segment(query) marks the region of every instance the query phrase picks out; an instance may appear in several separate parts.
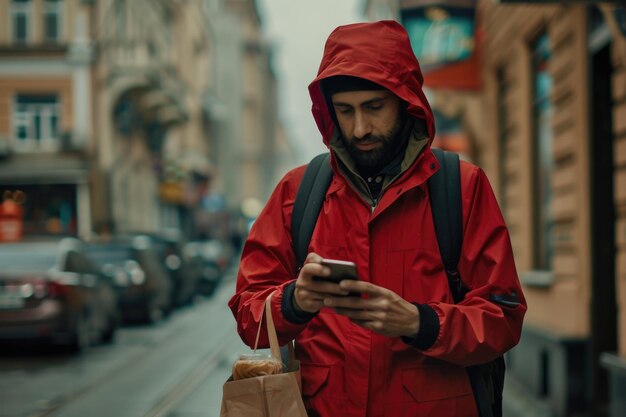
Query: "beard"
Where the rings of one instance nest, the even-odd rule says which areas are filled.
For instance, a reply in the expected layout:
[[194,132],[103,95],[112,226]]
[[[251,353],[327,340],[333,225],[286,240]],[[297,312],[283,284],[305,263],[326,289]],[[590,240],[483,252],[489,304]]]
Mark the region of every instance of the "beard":
[[[361,138],[354,137],[347,139],[342,136],[340,137],[349,154],[356,163],[359,168],[370,170],[382,169],[386,165],[393,160],[406,142],[406,136],[403,131],[406,118],[402,117],[398,117],[392,129],[386,135],[376,135],[370,134]],[[378,143],[378,147],[368,150],[359,149],[356,144],[368,144],[370,143]]]

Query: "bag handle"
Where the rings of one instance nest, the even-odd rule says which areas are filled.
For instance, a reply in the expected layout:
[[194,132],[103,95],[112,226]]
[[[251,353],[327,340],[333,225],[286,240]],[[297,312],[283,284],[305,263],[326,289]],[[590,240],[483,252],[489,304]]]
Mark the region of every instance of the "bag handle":
[[[282,362],[281,353],[271,309],[271,299],[274,293],[273,291],[265,300],[265,313],[266,317],[268,338],[272,355],[275,359]],[[289,352],[288,359],[287,369],[293,369],[296,360],[294,347],[292,342],[288,342],[287,347]],[[258,328],[254,346],[254,352],[256,352],[262,326],[263,317],[261,317]]]

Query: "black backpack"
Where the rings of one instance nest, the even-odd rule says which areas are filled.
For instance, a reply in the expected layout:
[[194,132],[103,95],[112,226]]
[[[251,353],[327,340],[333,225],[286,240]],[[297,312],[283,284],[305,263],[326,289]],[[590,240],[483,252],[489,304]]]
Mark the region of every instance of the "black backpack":
[[[463,284],[457,267],[462,245],[462,207],[459,158],[457,154],[432,148],[433,152],[442,167],[428,181],[431,205],[440,253],[446,270],[449,286],[455,303],[462,301],[467,291]],[[328,188],[333,176],[329,152],[315,157],[308,165],[297,193],[292,215],[291,232],[294,251],[299,265],[303,264],[308,251],[308,246]],[[500,356],[494,360],[484,364],[467,367],[469,377],[480,417],[502,417],[502,396],[504,383],[505,365],[504,358]]]

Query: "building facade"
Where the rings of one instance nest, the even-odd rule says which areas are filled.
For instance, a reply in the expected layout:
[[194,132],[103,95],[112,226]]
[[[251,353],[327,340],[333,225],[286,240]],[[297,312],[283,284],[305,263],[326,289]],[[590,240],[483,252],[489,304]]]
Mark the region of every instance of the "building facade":
[[91,36],[99,50],[93,61],[93,81],[95,86],[94,113],[96,117],[95,172],[103,173],[103,186],[110,191],[100,195],[109,199],[94,205],[95,225],[113,225],[116,232],[141,231],[155,232],[164,228],[181,229],[186,236],[193,231],[193,212],[200,198],[199,191],[210,175],[209,153],[210,133],[205,128],[206,113],[203,102],[211,82],[212,39],[204,21],[202,2],[142,1],[115,1],[95,1],[91,7],[95,18],[91,26]]
[[91,144],[91,59],[89,47],[83,49],[88,23],[80,12],[79,2],[27,1],[0,1],[0,16],[2,20],[0,35],[0,146],[2,158],[0,165],[0,187],[5,199],[17,192],[21,195],[20,202],[24,208],[24,234],[66,233],[88,235],[92,225],[89,149]]
[[206,197],[214,193],[226,202],[216,210],[236,210],[245,197],[266,198],[275,166],[273,159],[277,128],[276,78],[271,68],[270,49],[264,41],[255,1],[189,0],[0,0],[0,69],[0,190],[8,198],[17,192],[24,211],[24,231],[25,235],[70,234],[85,237],[96,234],[177,230],[190,239],[202,235],[198,222],[206,209]]
[[241,186],[238,190],[240,196],[231,196],[236,202],[252,198],[264,202],[274,188],[276,141],[279,129],[277,106],[277,80],[273,67],[271,46],[262,31],[262,21],[255,0],[225,0],[225,7],[239,18],[241,33],[240,57],[242,76],[240,101],[242,105],[239,145],[234,168],[238,170],[241,180]]
[[[518,382],[533,403],[541,403],[556,416],[587,415],[626,416],[626,187],[626,41],[624,29],[624,9],[614,4],[593,2],[519,2],[480,0],[475,5],[475,37],[480,54],[480,89],[473,91],[449,87],[429,87],[429,74],[425,74],[425,86],[431,88],[429,97],[434,110],[445,115],[459,114],[463,129],[471,140],[470,158],[487,172],[509,226],[518,269],[529,305],[520,344],[507,355],[508,376]],[[417,7],[456,8],[461,1],[400,0],[394,11],[392,1],[366,1],[365,13],[373,20],[385,4],[401,22],[404,11]]]
[[610,5],[570,4],[503,4],[481,1],[478,9],[487,32],[483,67],[487,142],[482,159],[487,162],[510,229],[518,267],[529,306],[522,340],[510,357],[510,370],[538,398],[546,401],[559,417],[584,412],[599,415],[609,409],[612,416],[624,415],[626,341],[625,242],[626,186],[624,120],[625,37],[618,24],[623,10]]

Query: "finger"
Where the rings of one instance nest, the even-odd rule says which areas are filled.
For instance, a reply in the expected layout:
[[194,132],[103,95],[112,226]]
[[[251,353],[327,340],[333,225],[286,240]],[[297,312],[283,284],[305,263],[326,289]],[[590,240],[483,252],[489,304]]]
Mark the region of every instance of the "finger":
[[333,309],[337,314],[345,316],[353,320],[364,321],[368,321],[372,319],[367,311],[347,308],[335,308]]
[[330,297],[345,298],[347,294],[342,293],[341,290],[334,290],[336,291],[340,291],[340,293],[331,293],[332,289],[325,289],[322,291],[318,291],[314,289],[309,289],[310,292],[315,294],[317,296],[315,297],[320,297],[320,301],[323,303],[324,301]]
[[341,298],[345,297],[350,293],[340,288],[341,287],[336,283],[326,281],[313,279],[313,281],[309,284],[308,288],[313,291],[324,293],[326,297],[333,296],[337,296]]
[[305,265],[309,263],[320,263],[322,259],[322,257],[314,252],[312,252],[308,254],[304,262]]
[[327,297],[329,296],[344,296],[348,295],[348,292],[344,290],[336,283],[328,281],[321,280],[316,278],[315,276],[305,279],[296,281],[296,287],[323,294]]
[[327,296],[327,294],[323,293],[321,293],[307,289],[301,288],[302,289],[298,289],[298,296],[300,299],[307,300],[312,300],[318,302],[323,303],[323,301]]
[[384,328],[384,324],[380,321],[376,320],[360,320],[352,319],[352,323],[353,322],[363,328],[377,332],[381,332]]
[[347,290],[351,292],[356,292],[369,295],[376,296],[383,295],[389,292],[389,290],[379,286],[364,281],[358,280],[342,280],[340,283],[341,288]]
[[335,308],[334,311],[338,314],[343,315],[350,318],[350,319],[362,321],[383,321],[383,317],[379,313],[366,310],[360,310],[345,308]]
[[328,277],[331,273],[330,268],[322,265],[316,262],[310,262],[303,266],[299,274],[305,278],[305,279],[310,280],[317,276],[320,277]]
[[374,320],[370,321],[363,321],[361,327],[377,332],[383,331],[385,327],[383,322],[378,320]]
[[348,297],[329,297],[325,298],[324,302],[327,307],[340,308],[345,308],[363,310],[371,310],[372,308],[373,302],[359,297],[350,296]]

